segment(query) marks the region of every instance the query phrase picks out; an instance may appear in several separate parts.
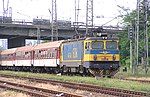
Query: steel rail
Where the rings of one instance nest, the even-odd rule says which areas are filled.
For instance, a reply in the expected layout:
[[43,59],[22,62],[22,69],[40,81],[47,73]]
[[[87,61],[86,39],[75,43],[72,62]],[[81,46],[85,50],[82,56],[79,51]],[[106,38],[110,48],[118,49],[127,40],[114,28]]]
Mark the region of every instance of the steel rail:
[[139,92],[128,90],[122,89],[110,88],[104,87],[93,85],[85,84],[81,83],[77,83],[65,82],[53,80],[45,79],[38,78],[22,77],[11,75],[1,75],[0,73],[0,76],[5,77],[11,77],[23,79],[27,79],[33,82],[33,81],[41,83],[49,83],[55,85],[60,85],[64,87],[83,90],[94,92],[105,94],[106,94],[122,97],[145,97],[150,96],[148,93],[143,92]]
[[37,87],[35,87],[23,84],[15,83],[13,82],[0,80],[0,87],[3,88],[10,89],[11,90],[15,90],[27,93],[27,94],[37,97],[49,97],[53,96],[60,95],[63,97],[81,97],[83,96],[72,94],[71,94],[63,92],[57,91],[46,89],[41,88]]

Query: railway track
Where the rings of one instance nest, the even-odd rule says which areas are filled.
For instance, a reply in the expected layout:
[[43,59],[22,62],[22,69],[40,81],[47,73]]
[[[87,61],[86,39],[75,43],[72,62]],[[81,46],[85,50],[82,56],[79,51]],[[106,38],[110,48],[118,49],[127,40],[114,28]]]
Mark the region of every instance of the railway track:
[[55,85],[60,85],[64,87],[75,89],[83,90],[88,91],[99,93],[113,95],[113,96],[126,97],[149,97],[150,95],[148,93],[140,92],[133,91],[121,89],[111,88],[102,87],[93,85],[91,85],[76,83],[64,82],[53,80],[45,79],[35,78],[23,77],[8,75],[0,75],[0,76],[5,77],[7,77],[12,78],[12,77],[16,78],[27,79],[31,81],[42,83],[49,83]]
[[14,83],[9,81],[4,81],[0,80],[0,88],[11,89],[9,90],[14,90],[18,91],[23,92],[32,96],[39,97],[55,97],[59,96],[64,97],[83,97],[78,95],[66,93],[58,91],[57,91],[46,89],[35,87],[23,84]]

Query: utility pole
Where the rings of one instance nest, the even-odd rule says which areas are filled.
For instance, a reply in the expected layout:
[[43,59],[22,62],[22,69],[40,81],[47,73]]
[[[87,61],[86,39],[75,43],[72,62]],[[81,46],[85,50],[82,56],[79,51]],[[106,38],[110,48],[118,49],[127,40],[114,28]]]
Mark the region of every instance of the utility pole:
[[1,1],[3,2],[3,16],[2,20],[3,18],[3,23],[5,23],[5,18],[8,17],[11,19],[12,19],[12,7],[9,7],[9,0],[7,0],[7,1],[6,5],[7,4],[5,9],[5,2],[6,0]]
[[3,17],[11,17],[12,15],[12,7],[9,7],[9,0],[7,0],[7,1],[6,5],[7,4],[5,9],[5,2],[6,0],[3,0]]
[[51,38],[51,42],[52,40],[53,42],[55,37],[57,42],[58,38],[58,30],[57,17],[57,7],[56,0],[52,0],[52,15],[51,13],[52,17],[52,21],[51,28],[52,26],[51,30],[52,29],[51,33],[52,32]]
[[92,30],[93,26],[93,0],[87,0],[86,11],[86,36],[88,34],[89,30],[90,27]]
[[82,9],[78,8],[81,6],[79,6],[80,2],[80,0],[75,0],[75,21],[74,25],[76,34],[78,34],[78,31],[77,31],[79,27],[79,20],[78,22],[79,16],[79,11]]
[[[137,11],[136,26],[136,31],[134,39],[134,45],[135,43],[134,52],[134,57],[135,55],[134,62],[134,70],[137,74],[138,70],[137,72],[138,69],[137,66],[140,65],[139,62],[139,58],[142,57],[143,57],[143,65],[145,68],[145,74],[147,73],[148,69],[149,62],[148,59],[149,59],[148,50],[149,46],[148,48],[148,31],[147,33],[148,27],[147,28],[148,24],[148,20],[147,18],[148,12],[148,0],[137,0]],[[143,53],[142,54],[142,55],[139,54]],[[143,43],[142,45],[140,44]],[[139,50],[140,47],[140,52]]]
[[78,7],[80,7],[79,3],[80,5],[80,0],[75,0],[75,24],[76,22],[78,26],[79,13],[79,10],[82,10]]
[[144,35],[145,39],[144,37],[145,44],[144,51],[145,55],[144,53],[145,57],[145,74],[147,74],[149,62],[149,58],[148,49],[149,48],[148,45],[148,26],[147,28],[148,24],[148,18],[147,20],[148,16],[148,0],[144,0],[144,9],[145,7],[144,12],[144,33],[145,37]]
[[137,0],[137,16],[136,27],[135,40],[135,57],[136,55],[135,59],[134,70],[137,74],[137,67],[139,64],[139,59],[138,61],[139,55],[139,33],[140,29],[139,31],[140,22],[139,24],[140,20],[140,16],[141,8],[140,10],[141,4],[141,0]]

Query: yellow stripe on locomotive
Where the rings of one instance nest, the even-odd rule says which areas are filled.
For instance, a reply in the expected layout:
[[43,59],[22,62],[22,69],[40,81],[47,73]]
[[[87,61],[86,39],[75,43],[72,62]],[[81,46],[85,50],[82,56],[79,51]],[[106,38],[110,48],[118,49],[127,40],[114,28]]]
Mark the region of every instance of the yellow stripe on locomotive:
[[[84,48],[84,57],[83,61],[119,61],[120,59],[119,51],[118,46],[118,40],[85,40],[84,43],[85,47]],[[114,47],[111,47],[112,46]]]
[[85,54],[84,57],[84,61],[119,61],[120,59],[120,55],[118,54]]

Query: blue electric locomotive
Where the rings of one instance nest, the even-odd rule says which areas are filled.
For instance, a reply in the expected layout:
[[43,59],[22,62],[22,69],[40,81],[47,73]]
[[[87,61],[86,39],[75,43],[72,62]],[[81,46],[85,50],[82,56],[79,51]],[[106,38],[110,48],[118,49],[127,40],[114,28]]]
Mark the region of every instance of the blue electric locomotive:
[[112,37],[108,38],[104,37],[89,37],[87,38],[86,38],[70,40],[62,42],[61,49],[60,63],[63,72],[74,72],[85,73],[89,72],[95,75],[96,76],[103,76],[105,75],[110,76],[114,76],[118,70],[119,68],[119,64],[120,58],[118,45],[119,41],[118,38],[114,38]]

